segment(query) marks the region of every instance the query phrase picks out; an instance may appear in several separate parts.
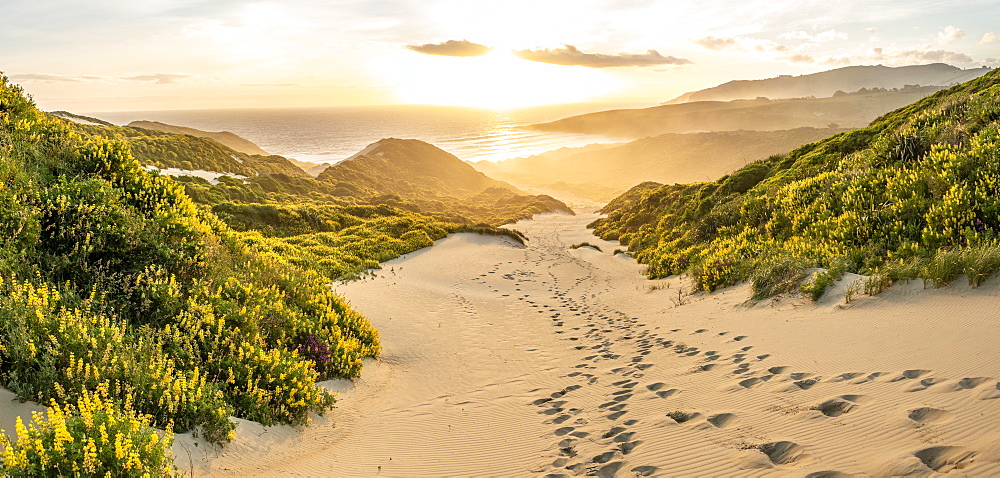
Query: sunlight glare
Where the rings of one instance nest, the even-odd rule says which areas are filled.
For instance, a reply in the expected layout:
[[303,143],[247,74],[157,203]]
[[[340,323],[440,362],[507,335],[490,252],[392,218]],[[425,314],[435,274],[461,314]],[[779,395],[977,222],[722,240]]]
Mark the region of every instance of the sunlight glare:
[[398,96],[405,103],[484,107],[502,109],[548,104],[578,102],[607,92],[615,88],[618,82],[608,73],[588,68],[562,66],[521,60],[505,49],[479,57],[458,58],[442,56],[412,55],[395,62],[394,82],[398,84]]

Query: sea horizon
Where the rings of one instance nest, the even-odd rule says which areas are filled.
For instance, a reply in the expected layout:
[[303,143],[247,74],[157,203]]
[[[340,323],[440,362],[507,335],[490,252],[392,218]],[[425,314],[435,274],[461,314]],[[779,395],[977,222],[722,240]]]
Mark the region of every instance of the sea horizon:
[[639,104],[573,103],[501,110],[473,107],[407,104],[329,107],[257,108],[99,112],[81,113],[119,125],[141,120],[154,121],[208,131],[228,131],[253,142],[269,153],[304,161],[319,163],[334,163],[348,158],[372,143],[384,138],[416,139],[433,144],[465,161],[494,161],[534,155],[566,147],[582,147],[590,144],[626,142],[631,139],[601,135],[537,131],[525,128],[529,125],[616,106],[623,108],[644,106]]

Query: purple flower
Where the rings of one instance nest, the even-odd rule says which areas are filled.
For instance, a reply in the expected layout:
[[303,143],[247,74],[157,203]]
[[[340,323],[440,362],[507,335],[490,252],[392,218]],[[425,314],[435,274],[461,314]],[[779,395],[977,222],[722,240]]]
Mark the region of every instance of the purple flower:
[[298,348],[299,354],[305,358],[310,360],[319,365],[327,363],[330,358],[330,351],[328,345],[313,334],[307,334],[302,340]]

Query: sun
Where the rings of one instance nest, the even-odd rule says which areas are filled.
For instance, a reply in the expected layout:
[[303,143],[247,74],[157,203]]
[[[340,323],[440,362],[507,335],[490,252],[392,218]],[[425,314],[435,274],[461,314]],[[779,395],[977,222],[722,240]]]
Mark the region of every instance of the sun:
[[492,52],[480,57],[459,57],[411,55],[396,62],[392,72],[400,101],[407,103],[481,107],[497,109],[505,109],[548,104],[578,102],[614,90],[618,82],[606,72],[582,67],[561,66],[522,60],[505,50]]

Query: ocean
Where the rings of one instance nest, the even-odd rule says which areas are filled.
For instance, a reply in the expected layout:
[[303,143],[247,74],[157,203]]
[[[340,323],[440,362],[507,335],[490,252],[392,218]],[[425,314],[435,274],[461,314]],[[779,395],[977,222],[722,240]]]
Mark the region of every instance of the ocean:
[[309,162],[336,162],[351,156],[377,140],[388,137],[424,140],[467,161],[489,160],[494,161],[535,154],[564,147],[577,147],[595,143],[623,142],[627,139],[595,135],[545,132],[528,130],[522,126],[589,112],[610,109],[616,105],[571,104],[500,111],[476,108],[416,105],[404,105],[330,108],[248,109],[85,113],[121,126],[136,120],[150,120],[208,131],[230,131],[255,143],[270,153]]

